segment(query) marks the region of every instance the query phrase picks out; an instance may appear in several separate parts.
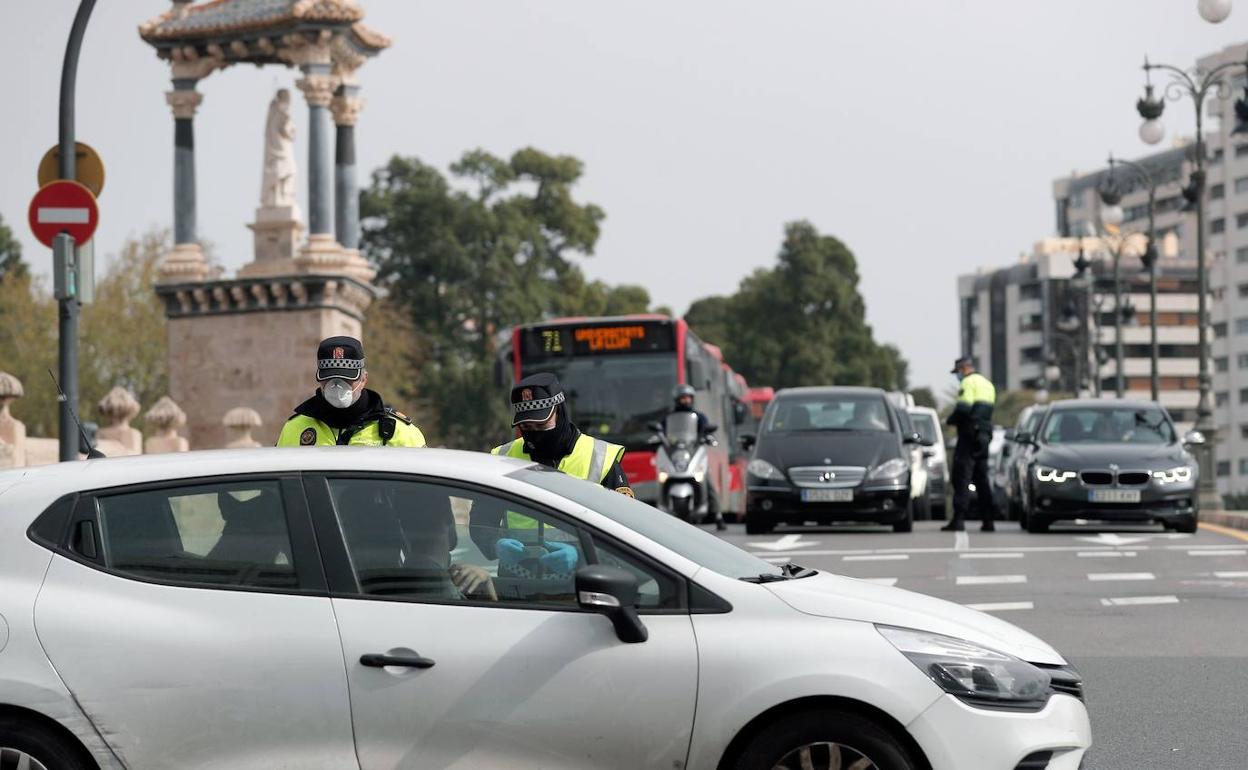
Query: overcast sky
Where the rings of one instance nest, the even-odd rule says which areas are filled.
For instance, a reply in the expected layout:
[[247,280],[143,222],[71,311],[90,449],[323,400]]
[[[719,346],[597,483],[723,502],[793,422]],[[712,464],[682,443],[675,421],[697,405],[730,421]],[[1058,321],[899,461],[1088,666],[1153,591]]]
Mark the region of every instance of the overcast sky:
[[[872,2],[841,0],[686,0],[648,3],[571,0],[363,0],[368,24],[394,38],[394,46],[361,69],[362,92],[368,101],[357,129],[360,183],[393,153],[412,154],[443,169],[466,149],[480,147],[505,156],[523,145],[576,156],[587,164],[578,198],[601,205],[608,213],[596,254],[583,263],[590,277],[646,285],[655,301],[683,312],[694,298],[731,291],[751,270],[773,264],[785,221],[804,218],[845,241],[857,256],[868,314],[877,339],[897,344],[912,364],[912,384],[948,388],[948,364],[957,353],[956,274],[1010,262],[1053,229],[1052,179],[1101,164],[1109,150],[1131,157],[1143,152],[1134,105],[1141,89],[1143,56],[1182,65],[1248,37],[1248,0],[1217,27],[1199,19],[1195,0],[899,0]],[[169,7],[168,2],[102,0],[87,31],[78,83],[78,135],[100,152],[108,166],[96,255],[112,254],[126,237],[172,222],[173,119],[165,102],[169,70],[137,36],[137,24]],[[39,158],[56,140],[59,69],[76,1],[4,2],[0,27],[5,116],[0,122],[0,213],[22,239],[27,261],[46,274],[51,253],[33,240],[24,221]],[[200,235],[213,242],[224,265],[231,270],[251,259],[253,210],[258,203],[264,115],[274,88],[293,85],[294,71],[246,66],[215,73],[199,85],[205,98],[195,122]],[[306,212],[306,107],[296,98],[301,197]],[[1190,104],[1166,110],[1170,134],[1191,129]]]

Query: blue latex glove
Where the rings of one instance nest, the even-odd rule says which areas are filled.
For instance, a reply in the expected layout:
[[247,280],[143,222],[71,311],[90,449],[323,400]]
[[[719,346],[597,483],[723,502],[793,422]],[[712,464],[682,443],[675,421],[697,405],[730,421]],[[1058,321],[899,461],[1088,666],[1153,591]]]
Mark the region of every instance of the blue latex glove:
[[567,574],[574,571],[579,560],[579,554],[575,546],[569,543],[547,541],[545,545],[549,552],[539,560],[545,569],[558,574]]
[[501,564],[511,565],[515,565],[525,558],[525,546],[518,540],[511,538],[504,538],[498,540],[495,545],[496,553]]

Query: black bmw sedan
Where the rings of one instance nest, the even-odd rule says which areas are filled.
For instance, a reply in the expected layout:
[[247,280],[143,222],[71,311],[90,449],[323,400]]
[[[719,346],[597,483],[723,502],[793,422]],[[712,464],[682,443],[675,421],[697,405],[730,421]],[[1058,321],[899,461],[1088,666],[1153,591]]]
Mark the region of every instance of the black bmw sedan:
[[919,446],[926,444],[911,425],[905,410],[897,409],[880,389],[853,387],[806,387],[780,390],[765,412],[757,440],[747,436],[743,442],[755,450],[747,467],[746,532],[753,534],[767,533],[777,524],[828,523],[836,521],[862,521],[893,525],[895,532],[911,531],[914,515],[910,474],[925,460]]
[[[1022,433],[1015,440],[1031,445],[1032,450],[1021,486],[1023,495],[1020,524],[1030,532],[1043,532],[1055,521],[1080,519],[1119,522],[1157,522],[1181,532],[1195,532],[1198,520],[1197,463],[1178,436],[1167,412],[1155,402],[1120,400],[1068,400],[1054,403],[1034,434]],[[1205,440],[1197,432],[1184,437],[1189,445]]]

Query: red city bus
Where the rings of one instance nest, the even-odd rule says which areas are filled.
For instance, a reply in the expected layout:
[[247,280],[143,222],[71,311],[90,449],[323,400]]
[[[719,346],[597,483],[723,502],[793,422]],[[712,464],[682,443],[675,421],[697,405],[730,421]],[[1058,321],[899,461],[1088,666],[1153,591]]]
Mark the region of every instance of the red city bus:
[[743,513],[744,493],[733,488],[733,463],[744,461],[739,445],[739,427],[749,414],[735,373],[723,363],[717,349],[701,341],[684,320],[652,314],[613,317],[558,319],[514,328],[511,343],[515,379],[541,372],[555,373],[567,393],[570,415],[583,432],[626,447],[623,467],[638,498],[654,504],[659,490],[650,423],[661,422],[672,406],[672,391],[677,384],[691,384],[696,391],[695,406],[717,427],[718,446],[710,448],[709,478],[724,513]]

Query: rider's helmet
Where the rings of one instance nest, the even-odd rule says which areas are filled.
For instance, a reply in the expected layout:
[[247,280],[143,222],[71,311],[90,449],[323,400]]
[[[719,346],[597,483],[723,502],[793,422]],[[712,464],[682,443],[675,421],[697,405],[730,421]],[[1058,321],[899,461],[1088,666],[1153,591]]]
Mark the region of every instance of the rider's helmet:
[[[683,407],[688,408],[692,408],[693,400],[696,394],[695,389],[691,386],[687,384],[681,384],[674,387],[672,396],[674,404],[677,408]],[[687,405],[681,403],[682,399],[688,397],[690,400]]]

